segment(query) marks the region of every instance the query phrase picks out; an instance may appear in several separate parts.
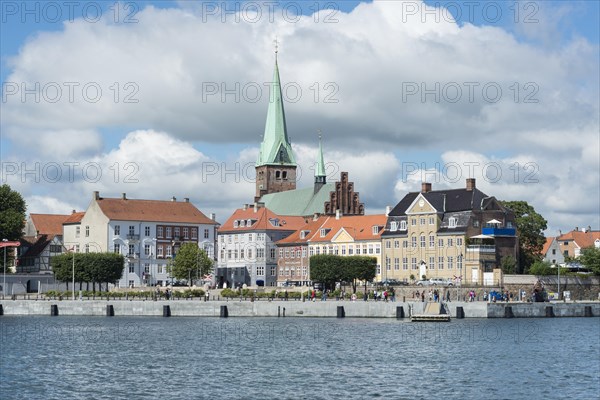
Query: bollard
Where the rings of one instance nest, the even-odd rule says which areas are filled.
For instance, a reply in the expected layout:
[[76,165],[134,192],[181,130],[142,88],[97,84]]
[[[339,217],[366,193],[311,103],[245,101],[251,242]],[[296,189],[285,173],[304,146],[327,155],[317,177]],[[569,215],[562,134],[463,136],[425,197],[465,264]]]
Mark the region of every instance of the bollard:
[[114,315],[114,309],[113,305],[107,305],[106,308],[106,316],[111,317],[115,316]]
[[552,306],[546,306],[545,311],[546,318],[547,317],[555,317],[554,311]]
[[223,318],[228,318],[228,310],[227,306],[222,305],[221,307],[220,305],[220,317]]
[[345,317],[345,313],[344,306],[337,306],[337,318],[343,318]]
[[465,317],[464,308],[461,306],[457,306],[456,309],[456,318],[459,319],[464,319]]
[[171,315],[170,305],[163,305],[163,317],[170,317]]
[[285,312],[286,310],[284,306],[283,308],[283,312],[282,316],[285,317]]
[[504,317],[507,318],[514,318],[513,309],[512,311],[512,306],[506,306],[504,310],[505,310],[505,314]]
[[[593,317],[592,306],[585,306],[584,309],[584,317]],[[0,315],[2,315],[1,311],[2,309],[0,304],[0,306]]]
[[59,314],[58,310],[58,306],[56,305],[51,305],[50,315],[53,316],[58,316]]
[[280,305],[279,307],[278,305],[278,317],[282,316],[281,315]]
[[403,306],[397,306],[396,309],[396,319],[402,319],[406,316],[405,315],[404,311]]
[[3,307],[1,303],[0,305],[0,316],[4,315],[3,314]]

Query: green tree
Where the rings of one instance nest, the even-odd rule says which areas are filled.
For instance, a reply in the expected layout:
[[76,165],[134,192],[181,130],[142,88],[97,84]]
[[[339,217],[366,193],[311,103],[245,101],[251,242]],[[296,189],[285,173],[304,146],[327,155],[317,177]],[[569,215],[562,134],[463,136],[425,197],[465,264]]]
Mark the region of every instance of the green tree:
[[514,212],[516,219],[517,234],[519,239],[519,261],[516,273],[527,273],[531,265],[536,261],[541,261],[542,257],[541,252],[545,242],[545,237],[543,232],[547,227],[547,222],[540,214],[535,211],[534,207],[523,201],[501,201],[500,203],[505,207]]
[[579,258],[580,262],[587,268],[591,270],[595,275],[600,275],[600,249],[595,247],[589,247],[582,249],[581,254]]
[[[20,239],[25,225],[26,211],[26,204],[21,195],[17,192],[12,190],[9,185],[5,184],[0,187],[0,239],[6,239],[9,241],[15,241]],[[7,258],[7,265],[12,265],[12,251],[6,250]],[[0,270],[3,270],[4,254],[0,256]]]
[[322,283],[327,287],[333,287],[337,281],[341,280],[340,268],[341,260],[340,256],[322,254],[318,255],[310,256],[310,279],[314,282]]
[[376,275],[376,269],[377,261],[375,257],[359,256],[350,256],[344,257],[336,255],[315,255],[310,258],[310,277],[312,281],[322,283],[329,288],[333,288],[336,282],[351,282],[354,294],[356,291],[356,287],[359,281],[364,281],[366,291],[366,282],[371,281]]
[[514,274],[515,272],[516,262],[515,258],[509,255],[504,257],[503,257],[501,261],[501,268],[504,274]]
[[204,250],[200,249],[196,243],[184,243],[179,249],[171,265],[171,275],[177,279],[188,280],[188,284],[191,286],[191,281],[198,279],[212,271],[213,263]]
[[93,288],[95,292],[95,283],[110,283],[115,284],[122,276],[125,264],[125,260],[122,255],[113,253],[67,253],[52,257],[51,264],[56,279],[63,282],[70,283],[73,278],[73,256],[74,258],[75,282],[80,283],[80,289],[82,283],[89,282],[93,283]]
[[532,275],[544,276],[553,275],[557,274],[559,272],[554,268],[552,268],[550,262],[544,261],[535,261],[530,267],[528,272]]
[[365,293],[367,282],[371,281],[375,278],[376,274],[377,259],[375,257],[361,256],[350,256],[348,257],[343,257],[344,263],[348,272],[349,277],[348,281],[352,282],[353,293],[356,293],[356,289],[358,281],[363,281],[365,288]]

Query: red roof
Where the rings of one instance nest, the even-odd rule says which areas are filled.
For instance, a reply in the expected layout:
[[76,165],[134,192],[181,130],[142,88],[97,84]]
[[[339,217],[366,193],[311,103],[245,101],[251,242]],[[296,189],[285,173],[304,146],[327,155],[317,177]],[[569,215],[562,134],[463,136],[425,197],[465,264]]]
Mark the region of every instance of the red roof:
[[[342,216],[338,219],[331,217],[327,219],[320,228],[328,230],[325,236],[321,237],[320,232],[311,237],[310,242],[330,242],[336,234],[343,228],[356,241],[380,239],[385,227],[387,219],[386,215],[381,214],[375,215]],[[373,235],[373,226],[378,226],[378,233]]]
[[555,239],[555,237],[547,237],[541,253],[541,254],[545,256],[549,250],[550,247],[552,243]]
[[96,201],[103,213],[111,220],[160,222],[179,223],[202,224],[216,224],[216,222],[207,217],[190,202],[165,201],[149,200],[140,200],[116,198],[101,198]]
[[[315,220],[311,219],[297,230],[293,233],[287,237],[277,242],[278,245],[294,244],[294,245],[307,243],[319,230],[320,228],[330,217],[326,216],[321,216]],[[302,238],[302,232],[306,232],[304,238]]]
[[63,224],[67,224],[80,223],[82,219],[85,214],[85,212],[73,212],[63,223]]
[[562,235],[557,239],[560,241],[574,241],[580,248],[593,247],[595,240],[600,239],[600,231],[589,231],[585,232],[577,230],[577,231],[574,230],[569,232]]
[[36,230],[39,234],[56,235],[62,235],[62,225],[71,215],[49,214],[30,214],[30,217]]
[[[306,218],[297,216],[281,216],[274,213],[270,210],[264,207],[259,207],[255,213],[253,206],[246,209],[241,208],[236,210],[220,228],[218,232],[241,232],[261,230],[275,230],[294,231],[298,229],[306,223]],[[250,225],[246,224],[249,219],[251,221]],[[235,221],[238,221],[237,227],[235,227]],[[243,226],[239,223],[243,220]]]

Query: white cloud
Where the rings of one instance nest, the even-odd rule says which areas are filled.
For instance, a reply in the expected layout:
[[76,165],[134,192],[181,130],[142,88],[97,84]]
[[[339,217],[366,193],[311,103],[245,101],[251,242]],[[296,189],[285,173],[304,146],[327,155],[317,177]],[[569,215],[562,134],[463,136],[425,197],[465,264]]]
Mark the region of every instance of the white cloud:
[[[257,23],[235,22],[235,16],[211,16],[185,2],[182,9],[143,8],[136,16],[138,24],[114,24],[108,17],[94,24],[81,19],[65,24],[64,30],[32,36],[9,62],[11,72],[7,80],[17,92],[3,102],[2,139],[12,142],[6,161],[99,163],[104,175],[97,183],[80,179],[63,186],[18,180],[13,183],[29,197],[48,196],[85,207],[92,189],[115,194],[126,192],[145,198],[187,197],[224,215],[253,197],[252,168],[266,113],[266,82],[270,81],[273,67],[272,38],[278,34],[281,42],[279,62],[283,82],[303,89],[298,102],[286,102],[288,128],[300,163],[311,165],[316,151],[316,128],[324,131],[326,160],[348,171],[369,211],[394,203],[408,190],[418,190],[420,181],[414,176],[402,177],[403,163],[425,161],[411,157],[412,151],[430,152],[426,161],[499,163],[504,176],[493,184],[478,176],[480,187],[499,198],[522,198],[557,220],[550,222],[562,227],[576,219],[579,226],[598,225],[598,70],[597,47],[580,38],[539,45],[521,42],[501,28],[467,25],[460,27],[448,20],[421,22],[420,16],[406,19],[401,2],[383,1],[359,5],[350,13],[337,12],[337,23],[323,23],[324,11],[316,24],[314,16],[303,16],[298,23],[286,22],[278,11],[274,23],[270,23],[266,11]],[[512,167],[517,161],[521,167],[530,162],[538,166],[539,183],[523,182],[524,169],[515,183]],[[233,143],[246,149],[228,156],[195,150],[202,147]],[[262,98],[255,102],[243,95],[244,88],[263,87]],[[207,87],[235,89],[239,82],[240,93],[206,95]],[[41,87],[40,102],[31,95],[21,98],[21,88]],[[449,182],[441,175],[439,185],[462,186],[465,181]],[[304,172],[301,185],[312,184],[311,170]],[[496,103],[485,100],[494,97],[497,87],[503,91]],[[128,173],[134,173],[138,182],[123,182]],[[103,92],[94,103],[95,88]],[[115,140],[116,132],[130,132]],[[62,97],[52,102],[60,88]]]

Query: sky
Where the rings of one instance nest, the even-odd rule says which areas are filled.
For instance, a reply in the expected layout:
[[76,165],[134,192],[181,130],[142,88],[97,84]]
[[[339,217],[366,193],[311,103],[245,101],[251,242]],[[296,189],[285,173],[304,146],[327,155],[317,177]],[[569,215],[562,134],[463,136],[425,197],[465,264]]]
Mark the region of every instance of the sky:
[[578,227],[600,228],[599,1],[410,1],[271,2],[267,1],[91,2],[1,1],[0,68],[2,95],[0,114],[1,181],[22,193],[31,213],[66,213],[87,208],[94,190],[103,196],[148,199],[188,198],[206,214],[214,212],[223,223],[235,209],[254,200],[254,165],[264,128],[275,59],[275,40],[284,95],[288,131],[299,167],[299,188],[312,185],[320,130],[322,135],[329,182],[338,179],[341,171],[347,171],[369,213],[382,213],[410,191],[419,191],[421,181],[431,181],[434,190],[463,187],[467,178],[476,178],[478,189],[501,200],[526,200],[548,220],[547,236]]

